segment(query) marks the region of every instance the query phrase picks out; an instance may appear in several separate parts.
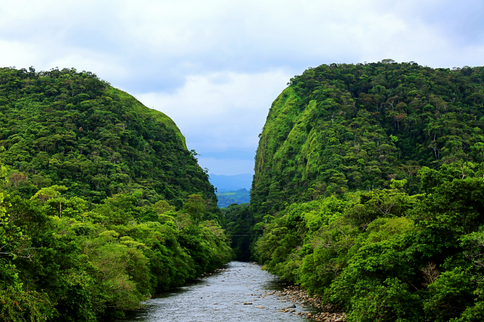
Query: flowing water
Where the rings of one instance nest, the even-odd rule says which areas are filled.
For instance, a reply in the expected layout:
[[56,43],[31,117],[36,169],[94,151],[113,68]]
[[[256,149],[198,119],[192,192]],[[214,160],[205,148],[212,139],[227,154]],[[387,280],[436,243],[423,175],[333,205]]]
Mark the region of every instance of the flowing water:
[[185,286],[160,295],[145,302],[145,307],[137,311],[131,316],[119,321],[141,321],[145,322],[164,321],[195,322],[222,321],[226,322],[239,321],[255,322],[260,321],[268,322],[275,321],[309,321],[294,313],[311,311],[311,308],[303,308],[298,305],[294,308],[295,312],[291,313],[283,313],[278,310],[294,306],[293,303],[276,296],[275,294],[269,295],[273,291],[282,290],[277,278],[266,271],[261,270],[259,265],[242,262],[231,262],[226,266],[226,270],[212,275]]

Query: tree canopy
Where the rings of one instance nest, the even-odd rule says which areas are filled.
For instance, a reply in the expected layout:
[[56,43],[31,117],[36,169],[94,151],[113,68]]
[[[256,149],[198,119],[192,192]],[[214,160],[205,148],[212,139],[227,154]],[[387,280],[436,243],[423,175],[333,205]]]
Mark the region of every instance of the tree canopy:
[[222,266],[232,258],[232,252],[220,224],[223,222],[213,187],[208,180],[208,176],[197,163],[195,151],[188,151],[183,137],[173,121],[161,112],[148,109],[130,95],[112,87],[91,73],[68,69],[37,72],[33,69],[0,68],[0,321],[103,321],[110,317],[121,317],[125,311],[137,309],[141,302],[155,293],[183,284],[187,281]]
[[418,171],[423,165],[437,170],[440,165],[460,161],[484,162],[484,67],[447,69],[423,67],[415,63],[396,63],[391,60],[385,60],[377,63],[361,64],[330,64],[308,69],[301,75],[291,79],[288,86],[273,103],[261,134],[256,157],[255,173],[251,194],[252,205],[261,213],[279,211],[296,201],[308,201],[323,195],[343,194],[350,191],[388,188],[392,179],[406,179],[408,192],[415,193],[419,191]]
[[395,63],[390,59],[378,63],[321,65],[291,79],[289,85],[273,103],[261,135],[256,157],[255,173],[251,194],[253,256],[268,270],[320,297],[327,311],[346,311],[349,321],[454,321],[480,321],[484,319],[483,281],[484,181],[484,99],[484,68],[433,69],[413,63]]
[[4,165],[10,167],[9,182],[27,195],[33,194],[41,188],[56,185],[66,185],[68,196],[82,196],[89,201],[98,202],[117,193],[127,193],[138,189],[143,191],[143,199],[153,203],[160,199],[167,200],[179,209],[189,194],[201,193],[205,199],[211,199],[215,208],[216,198],[207,175],[197,163],[194,153],[187,150],[184,138],[173,121],[163,113],[147,108],[129,94],[114,88],[91,72],[79,72],[74,69],[53,69],[49,71],[36,72],[33,68],[26,69],[0,68],[0,157]]

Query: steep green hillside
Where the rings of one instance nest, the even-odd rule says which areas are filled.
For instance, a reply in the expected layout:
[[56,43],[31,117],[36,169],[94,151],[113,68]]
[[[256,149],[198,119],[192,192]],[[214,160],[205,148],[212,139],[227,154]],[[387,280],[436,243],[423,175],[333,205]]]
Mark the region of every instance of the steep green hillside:
[[397,321],[420,322],[438,322],[442,321],[469,322],[484,320],[484,271],[483,267],[484,241],[484,163],[470,167],[461,163],[443,164],[438,171],[424,167],[420,170],[423,194],[409,195],[403,189],[405,181],[394,180],[390,189],[378,189],[367,192],[347,193],[339,198],[334,196],[301,203],[294,203],[263,225],[264,235],[256,241],[255,255],[264,268],[290,282],[302,285],[306,290],[321,297],[323,306],[328,312],[346,312],[349,322]]
[[331,64],[308,69],[302,75],[292,78],[289,85],[273,103],[259,141],[251,196],[252,204],[259,214],[278,211],[296,201],[308,201],[323,195],[340,195],[348,191],[387,188],[391,179],[408,179],[410,193],[418,192],[417,172],[423,165],[437,169],[442,164],[461,160],[484,162],[484,68],[434,69],[413,63],[396,63],[388,59],[378,63],[364,64]]
[[155,293],[175,287],[227,263],[233,254],[221,226],[222,219],[213,187],[194,157],[196,153],[187,151],[183,136],[171,119],[162,113],[147,108],[131,96],[114,88],[91,73],[65,69],[40,72],[2,68],[0,72],[0,321],[54,321],[58,322],[103,321],[123,316],[125,311],[136,309]]
[[15,170],[8,179],[27,195],[35,193],[39,188],[57,184],[65,185],[69,188],[67,196],[81,195],[94,203],[117,193],[142,189],[145,199],[153,203],[162,198],[168,200],[178,208],[190,193],[200,193],[215,205],[216,197],[205,173],[198,165],[193,155],[187,150],[184,138],[173,121],[163,113],[147,108],[130,95],[112,87],[89,72],[78,72],[73,69],[54,70],[36,73],[34,69],[24,70],[1,68],[0,73],[0,156],[4,164]]
[[[484,67],[453,69],[433,69],[413,63],[398,63],[386,60],[378,63],[352,65],[340,64],[324,65],[311,69],[292,79],[289,85],[273,104],[261,135],[257,153],[250,208],[228,207],[228,216],[236,223],[227,229],[246,231],[250,237],[236,240],[235,247],[238,256],[247,255],[242,251],[252,238],[252,256],[266,269],[320,297],[326,312],[345,312],[349,322],[395,321],[432,322],[444,321],[467,322],[484,320],[484,134]],[[256,222],[248,229],[242,225],[243,221]]]

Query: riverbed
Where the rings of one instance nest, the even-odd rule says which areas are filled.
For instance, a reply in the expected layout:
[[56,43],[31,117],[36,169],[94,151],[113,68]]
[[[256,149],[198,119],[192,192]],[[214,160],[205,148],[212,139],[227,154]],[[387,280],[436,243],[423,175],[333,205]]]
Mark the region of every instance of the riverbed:
[[144,303],[144,308],[137,311],[126,319],[120,320],[126,322],[150,322],[159,321],[194,322],[222,321],[227,322],[238,321],[251,322],[262,321],[266,322],[279,321],[309,321],[300,315],[305,312],[314,312],[309,308],[305,308],[277,296],[275,292],[282,289],[277,277],[261,269],[259,265],[253,263],[237,262],[229,262],[223,271],[205,277],[185,286],[177,288],[171,291],[152,298]]

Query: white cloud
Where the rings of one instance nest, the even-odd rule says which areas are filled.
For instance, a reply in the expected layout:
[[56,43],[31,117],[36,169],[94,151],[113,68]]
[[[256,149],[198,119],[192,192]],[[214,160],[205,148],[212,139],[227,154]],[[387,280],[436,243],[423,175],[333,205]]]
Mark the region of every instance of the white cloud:
[[481,66],[484,52],[484,3],[480,0],[457,1],[451,0],[303,0],[299,1],[281,0],[135,0],[71,0],[46,0],[41,2],[29,0],[2,0],[0,6],[0,65],[20,68],[33,66],[38,70],[47,70],[54,67],[90,70],[113,85],[138,96],[147,105],[161,110],[174,119],[187,138],[188,145],[204,155],[224,152],[245,151],[247,160],[252,159],[257,143],[257,135],[261,130],[271,103],[282,90],[290,77],[303,72],[306,68],[334,62],[354,63],[392,58],[397,61],[412,61],[433,67]]
[[[218,69],[242,72],[248,69],[262,69],[289,66],[301,68],[337,61],[359,61],[363,58],[377,56],[378,60],[398,52],[403,60],[410,60],[419,52],[430,58],[437,53],[442,54],[441,47],[435,47],[433,39],[445,39],[449,35],[442,32],[447,24],[434,17],[430,23],[426,21],[432,12],[445,8],[450,12],[463,5],[446,1],[386,1],[380,0],[354,1],[236,1],[211,0],[203,1],[190,0],[180,1],[70,1],[51,0],[40,3],[24,0],[3,0],[0,9],[0,37],[7,40],[23,41],[37,46],[48,69],[59,55],[70,55],[82,48],[93,48],[89,54],[96,58],[96,51],[103,51],[106,55],[98,59],[108,63],[112,57],[118,57],[118,66],[129,65],[133,68],[148,65],[161,76],[179,71],[205,73]],[[448,49],[452,42],[439,41]],[[478,28],[474,25],[470,25],[473,31]],[[464,23],[466,17],[458,16]]]
[[238,149],[255,151],[258,141],[258,135],[261,131],[272,102],[285,87],[290,75],[282,71],[272,71],[258,74],[214,73],[206,75],[195,75],[187,76],[185,85],[173,93],[154,92],[136,94],[137,98],[147,106],[161,111],[172,118],[185,136],[190,149],[196,149],[198,153],[215,152]]
[[34,46],[25,43],[14,41],[7,41],[0,39],[0,48],[3,48],[0,51],[0,62],[4,62],[4,65],[0,67],[12,67],[14,66],[19,68],[32,66],[35,61],[35,53]]
[[[173,89],[181,85],[187,75],[217,72],[258,73],[279,68],[293,68],[301,71],[310,66],[314,67],[322,63],[372,61],[391,58],[401,61],[412,60],[435,67],[447,67],[478,64],[482,58],[474,48],[482,48],[483,37],[467,37],[463,34],[481,35],[484,28],[475,9],[483,11],[477,0],[464,2],[427,0],[388,1],[384,0],[343,0],[339,1],[311,0],[302,1],[240,0],[229,1],[219,0],[189,0],[171,1],[149,0],[127,1],[72,1],[50,0],[41,3],[27,0],[3,0],[0,6],[0,38],[3,50],[16,53],[22,51],[18,58],[3,55],[3,64],[26,67],[33,65],[38,69],[49,69],[63,62],[69,68],[88,69],[129,90],[133,88],[140,91],[143,86],[153,90]],[[30,48],[29,60],[25,63],[25,51],[19,50],[19,44]],[[460,42],[454,31],[457,27],[463,35]],[[107,70],[98,71],[106,64]]]

